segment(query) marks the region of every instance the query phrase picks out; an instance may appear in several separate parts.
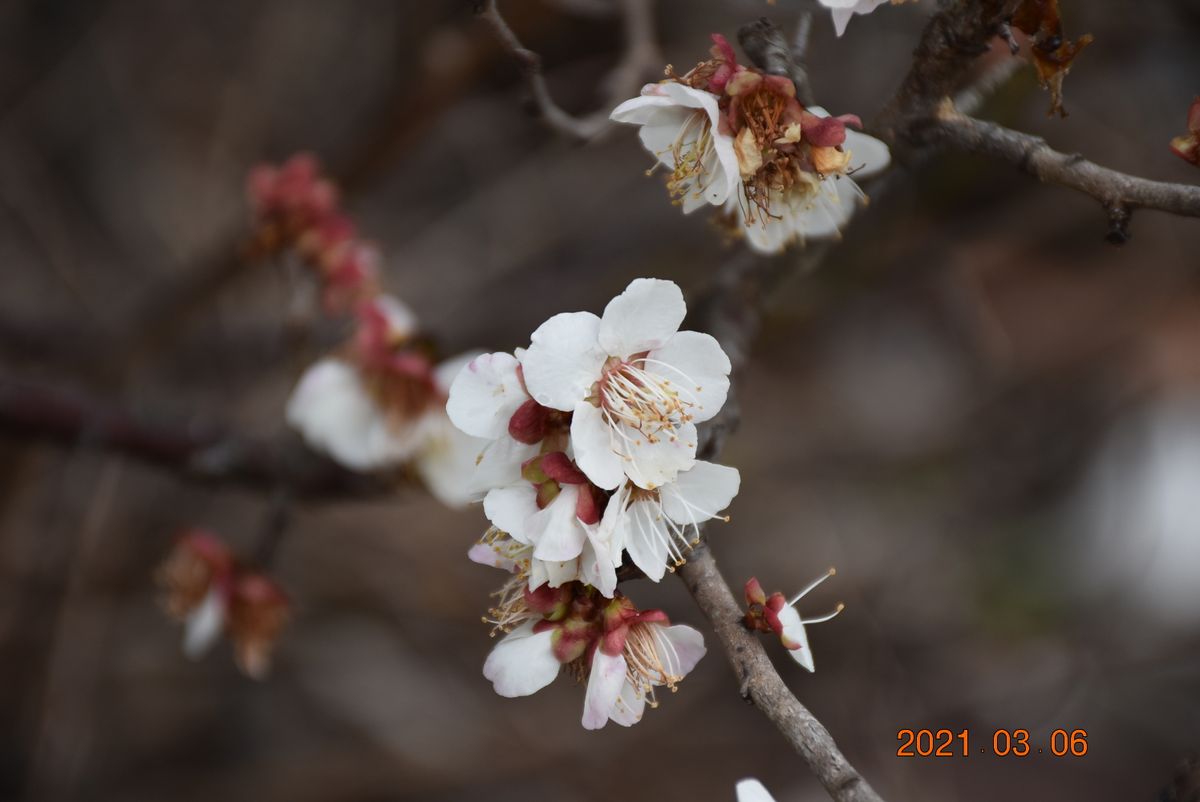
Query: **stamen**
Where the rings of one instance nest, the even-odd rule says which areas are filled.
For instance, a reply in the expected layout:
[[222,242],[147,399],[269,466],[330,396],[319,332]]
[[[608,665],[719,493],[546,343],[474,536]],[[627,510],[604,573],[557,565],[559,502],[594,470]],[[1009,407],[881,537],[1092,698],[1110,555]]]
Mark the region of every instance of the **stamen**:
[[845,605],[843,603],[839,602],[835,610],[826,615],[811,619],[802,619],[801,623],[805,625],[823,623],[831,620],[836,617],[845,609]]
[[789,601],[789,605],[793,605],[829,578],[836,575],[836,568],[830,567],[826,573],[812,582]]
[[527,581],[524,576],[517,575],[510,578],[499,590],[492,593],[493,597],[497,598],[497,602],[482,619],[483,623],[493,624],[489,637],[495,637],[498,632],[507,634],[525,621],[539,616],[528,609],[524,597]]

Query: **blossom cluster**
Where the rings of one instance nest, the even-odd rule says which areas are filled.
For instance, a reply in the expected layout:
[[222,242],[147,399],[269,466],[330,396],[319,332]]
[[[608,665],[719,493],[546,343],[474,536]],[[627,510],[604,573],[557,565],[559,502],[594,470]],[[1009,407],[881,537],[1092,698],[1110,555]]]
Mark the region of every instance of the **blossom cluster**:
[[318,161],[310,154],[300,152],[279,166],[263,164],[252,169],[247,180],[247,193],[256,221],[253,248],[257,254],[274,255],[289,251],[297,254],[319,279],[324,308],[331,314],[351,312],[359,301],[378,293],[380,254],[376,247],[358,237],[354,223],[341,209],[338,188],[321,174]]
[[777,253],[792,243],[838,235],[865,196],[852,177],[865,177],[886,168],[891,158],[885,143],[847,128],[862,126],[855,115],[831,116],[819,106],[804,107],[797,99],[794,81],[739,64],[726,38],[714,33],[711,57],[682,76],[668,68],[668,79],[643,87],[640,96],[620,104],[610,115],[614,121],[638,125],[642,144],[670,174],[667,182],[670,193],[686,214],[707,206],[719,209],[719,220],[735,235],[744,237],[752,249],[761,253]]
[[274,645],[289,617],[289,601],[277,584],[262,573],[240,563],[218,535],[201,529],[191,529],[180,534],[172,551],[157,571],[157,580],[166,593],[164,605],[168,613],[185,626],[183,650],[189,657],[198,658],[210,650],[222,634],[227,634],[233,643],[236,663],[243,673],[255,679],[264,679],[269,669]]
[[[702,638],[688,627],[669,627],[662,613],[640,613],[617,592],[617,571],[626,557],[648,578],[657,581],[685,559],[702,523],[718,517],[740,489],[737,470],[696,459],[698,424],[718,414],[728,393],[730,362],[714,338],[704,333],[678,330],[687,311],[681,290],[669,280],[637,279],[607,305],[602,316],[584,312],[556,314],[533,332],[528,349],[482,355],[471,361],[451,384],[447,411],[452,422],[467,434],[484,440],[472,481],[492,526],[470,553],[472,560],[512,572],[494,621],[508,634],[495,649],[485,672],[502,695],[525,695],[551,681],[536,670],[566,665],[588,681],[590,700],[596,670],[613,671],[628,641],[647,654],[634,660],[626,652],[627,687],[610,676],[604,690],[635,695],[683,676],[703,651]],[[561,610],[581,605],[582,613],[544,619],[555,624],[557,644],[583,631],[582,651],[551,651],[551,639],[523,642],[550,629],[548,624],[520,617],[542,611],[541,594],[551,594]],[[637,716],[595,714],[590,701],[584,726],[602,726],[608,719],[630,724]],[[629,624],[632,642],[596,624],[601,607],[605,627]],[[636,665],[667,666],[638,673]],[[517,599],[520,615],[504,611]],[[681,638],[695,641],[686,650]]]

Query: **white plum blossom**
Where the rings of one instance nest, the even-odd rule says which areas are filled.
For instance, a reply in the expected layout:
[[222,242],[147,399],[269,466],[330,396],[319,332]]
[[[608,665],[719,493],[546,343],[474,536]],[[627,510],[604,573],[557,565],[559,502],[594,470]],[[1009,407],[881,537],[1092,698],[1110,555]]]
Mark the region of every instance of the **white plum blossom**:
[[887,3],[898,4],[906,0],[819,0],[822,5],[830,9],[836,33],[839,37],[843,35],[852,16],[869,14],[878,7]]
[[583,721],[584,729],[600,729],[609,721],[628,727],[641,720],[646,706],[657,707],[655,688],[665,686],[672,690],[696,665],[706,652],[702,634],[692,627],[649,621],[630,624],[622,653],[611,657],[602,648],[597,648],[588,680]]
[[522,360],[524,380],[531,396],[540,406],[571,413],[570,438],[576,463],[593,485],[606,490],[617,489],[627,478],[646,490],[665,484],[695,463],[696,424],[714,416],[724,403],[728,391],[730,363],[717,341],[708,334],[678,330],[687,310],[680,288],[670,281],[638,278],[606,306],[602,318],[588,312],[563,313],[550,318],[533,333],[531,345]]
[[[640,140],[659,162],[672,171],[667,187],[686,213],[709,204],[720,210],[720,219],[731,235],[744,237],[754,251],[773,255],[792,243],[837,236],[865,196],[851,176],[862,178],[886,168],[891,156],[881,141],[846,129],[862,125],[855,115],[830,116],[823,108],[806,107],[797,100],[795,84],[787,77],[769,74],[738,64],[734,51],[724,37],[714,33],[712,56],[681,77],[669,71],[667,80],[643,88],[640,96],[622,103],[610,116],[614,121],[639,125]],[[827,5],[838,5],[833,13],[849,15],[864,4],[848,0],[827,0]]]
[[831,567],[827,572],[790,599],[777,592],[767,597],[757,579],[752,578],[746,583],[745,592],[747,605],[746,624],[749,628],[777,634],[794,660],[809,672],[815,672],[815,666],[805,626],[831,620],[842,612],[844,605],[839,603],[832,613],[810,619],[802,619],[794,607],[800,600],[830,577],[836,575],[836,571]]
[[[838,236],[860,205],[865,202],[865,195],[854,179],[866,178],[882,172],[890,163],[890,150],[880,140],[847,128],[844,132],[844,142],[838,150],[827,148],[816,151],[836,160],[836,166],[820,173],[801,171],[796,173],[797,179],[787,189],[771,188],[762,206],[747,203],[743,197],[733,196],[726,205],[726,210],[737,222],[749,246],[757,252],[770,255],[779,252],[791,244]],[[805,110],[817,118],[831,118],[824,108],[813,106]]]
[[759,780],[752,778],[748,778],[740,781],[736,784],[736,792],[737,802],[775,802],[774,797],[770,794]]
[[641,720],[646,706],[657,707],[655,689],[664,686],[673,690],[706,653],[702,634],[686,625],[671,625],[665,614],[658,610],[638,611],[626,597],[603,598],[593,589],[576,582],[554,590],[544,586],[532,591],[520,583],[506,585],[490,620],[507,633],[495,646],[485,662],[483,673],[501,697],[525,697],[550,684],[564,670],[586,685],[582,723],[586,729],[600,729],[610,720],[627,727]]
[[653,490],[647,490],[628,482],[621,486],[609,500],[600,527],[608,532],[608,540],[614,552],[626,551],[635,565],[651,580],[660,581],[670,565],[678,566],[684,562],[684,552],[694,546],[699,536],[699,524],[717,517],[736,495],[740,486],[740,474],[736,469],[698,460],[691,468],[678,474],[675,480]]
[[[426,487],[434,497],[447,506],[457,508],[479,499],[482,494],[473,478],[481,452],[489,445],[485,439],[469,435],[453,424],[445,409],[439,404],[430,409],[423,417],[420,429],[420,444],[412,460],[413,466]],[[434,385],[441,398],[448,395],[453,379],[478,355],[465,354],[443,361],[434,368]]]
[[677,198],[685,214],[707,205],[722,206],[735,191],[739,182],[738,162],[732,136],[722,130],[718,95],[673,80],[643,86],[640,96],[623,102],[609,115],[613,121],[640,126],[639,136],[643,146],[672,174],[667,183],[672,197]]

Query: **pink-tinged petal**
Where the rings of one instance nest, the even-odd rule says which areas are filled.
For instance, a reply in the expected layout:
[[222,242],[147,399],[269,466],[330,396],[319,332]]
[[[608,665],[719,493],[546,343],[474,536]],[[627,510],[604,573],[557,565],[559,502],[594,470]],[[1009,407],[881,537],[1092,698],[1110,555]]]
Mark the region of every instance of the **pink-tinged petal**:
[[809,672],[815,672],[815,667],[806,631],[800,616],[793,606],[788,605],[779,610],[777,614],[782,627],[781,640],[794,660]]
[[671,382],[671,387],[677,391],[682,399],[692,404],[687,411],[697,423],[709,420],[717,414],[724,404],[728,394],[731,363],[718,342],[709,334],[691,331],[680,331],[668,340],[663,346],[652,351],[646,356],[645,369],[652,374]]
[[740,487],[740,475],[737,469],[698,460],[690,470],[679,473],[675,481],[661,488],[660,494],[663,511],[675,522],[684,525],[694,525],[718,516],[729,504],[737,494]]
[[645,695],[634,685],[626,681],[623,686],[610,714],[610,720],[621,726],[629,727],[639,722],[643,716],[645,707]]
[[484,512],[489,521],[495,526],[520,542],[531,543],[530,534],[533,528],[533,519],[539,512],[536,499],[536,490],[530,485],[522,483],[489,491],[484,499]]
[[886,169],[890,164],[891,159],[889,147],[880,140],[865,134],[854,131],[847,130],[844,148],[851,154],[850,167],[855,179],[864,179],[879,173]]
[[212,587],[197,607],[188,615],[184,623],[185,628],[182,650],[189,659],[198,659],[208,652],[224,632],[228,609],[226,596],[218,589]]
[[579,556],[586,538],[586,531],[576,516],[577,497],[580,489],[576,486],[566,485],[552,502],[530,519],[528,533],[530,540],[535,545],[534,556],[539,559],[550,561],[562,561],[573,560]]
[[703,636],[699,631],[690,626],[679,624],[664,627],[656,624],[649,624],[658,628],[658,634],[670,644],[670,648],[659,650],[665,670],[674,677],[683,677],[690,673],[706,653]]
[[640,278],[635,280],[619,295],[610,301],[603,313],[598,333],[599,344],[606,353],[624,358],[636,353],[661,347],[676,333],[686,313],[686,304],[681,290],[674,282],[657,279]]
[[625,478],[622,459],[614,449],[613,439],[617,437],[608,424],[599,408],[588,402],[582,400],[575,408],[571,423],[571,436],[576,464],[593,484],[603,489],[612,490],[622,484]]
[[497,695],[509,698],[528,696],[552,683],[561,670],[561,665],[553,654],[552,645],[553,629],[534,634],[532,622],[526,622],[499,641],[492,650],[485,662],[483,670],[484,677],[492,682]]
[[476,437],[495,439],[507,434],[510,418],[529,399],[521,384],[518,372],[519,364],[515,357],[505,352],[480,355],[469,362],[451,382],[446,410],[449,417],[459,429]]
[[846,126],[842,119],[806,112],[802,115],[802,131],[804,139],[815,147],[837,147],[844,143],[846,136]]
[[678,427],[672,437],[662,432],[656,442],[651,442],[635,430],[623,426],[625,435],[631,442],[625,443],[627,458],[623,463],[626,476],[638,486],[647,489],[654,489],[673,481],[679,472],[691,468],[696,462],[697,433],[695,423],[687,422]]
[[607,356],[600,350],[597,341],[601,320],[590,312],[559,313],[544,323],[532,334],[532,341],[522,360],[523,374],[529,393],[539,404],[564,411],[572,411],[578,402],[590,394],[592,386],[600,377],[600,369]]
[[757,779],[749,778],[737,782],[736,789],[737,802],[776,802],[773,797]]
[[509,556],[502,553],[492,546],[484,543],[477,543],[470,548],[467,554],[468,558],[475,563],[508,571],[513,571],[518,564]]
[[636,566],[651,580],[657,582],[661,580],[665,574],[670,557],[668,546],[670,534],[655,505],[646,501],[635,501],[625,512],[625,535],[624,548]]
[[585,729],[594,730],[604,727],[611,715],[624,683],[627,669],[625,658],[620,655],[610,656],[597,649],[593,659],[585,696],[585,704],[582,724]]

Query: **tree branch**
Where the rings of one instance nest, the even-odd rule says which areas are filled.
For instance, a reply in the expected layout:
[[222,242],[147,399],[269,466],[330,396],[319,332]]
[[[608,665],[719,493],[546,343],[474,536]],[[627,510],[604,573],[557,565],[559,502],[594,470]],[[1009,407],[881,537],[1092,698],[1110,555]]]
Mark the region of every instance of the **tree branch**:
[[399,483],[396,476],[357,474],[306,448],[296,435],[290,435],[274,440],[254,439],[232,433],[221,427],[191,424],[167,425],[147,422],[129,413],[76,394],[0,379],[0,432],[13,436],[103,447],[167,469],[189,479],[276,491],[282,488],[307,499],[375,496],[393,492]]
[[775,725],[802,757],[832,798],[841,802],[883,802],[878,795],[841,753],[829,732],[791,692],[777,672],[758,637],[744,627],[742,620],[744,613],[721,574],[707,544],[695,548],[678,573],[710,623],[741,683],[742,695],[762,711]]
[[499,11],[497,0],[485,0],[478,15],[490,26],[504,48],[518,62],[542,121],[553,131],[583,141],[594,139],[609,127],[609,113],[619,102],[636,95],[645,76],[661,68],[662,58],[655,39],[652,0],[620,0],[624,25],[625,49],[620,61],[608,77],[608,102],[605,107],[582,117],[573,115],[563,109],[553,98],[543,72],[541,57],[535,52],[525,47]]
[[1110,217],[1110,239],[1127,239],[1126,228],[1131,211],[1138,208],[1155,209],[1183,216],[1200,217],[1200,186],[1154,181],[1133,176],[1098,165],[1077,154],[1065,154],[1050,148],[1043,139],[964,115],[947,103],[936,113],[936,122],[926,130],[926,135],[935,141],[963,150],[1006,161],[1047,183],[1059,184],[1091,196],[1103,205]]
[[976,58],[987,51],[989,41],[1001,33],[1021,0],[943,0],[941,10],[930,19],[914,52],[912,64],[901,85],[882,111],[878,121],[878,130],[883,137],[894,144],[905,138],[915,123],[933,116],[942,100],[955,92],[967,71]]

